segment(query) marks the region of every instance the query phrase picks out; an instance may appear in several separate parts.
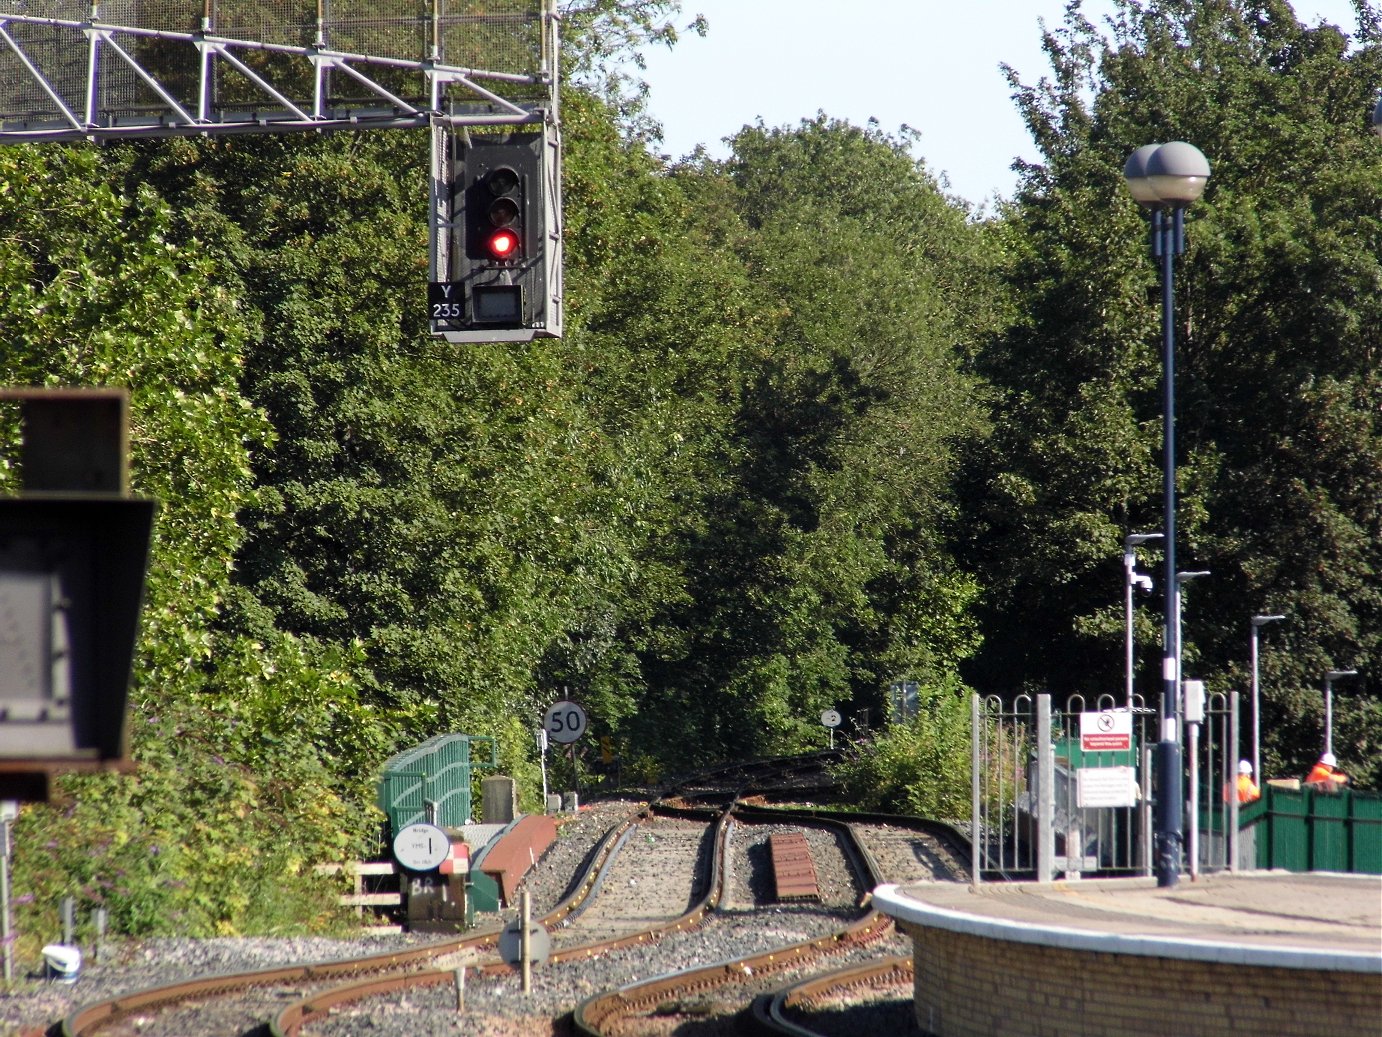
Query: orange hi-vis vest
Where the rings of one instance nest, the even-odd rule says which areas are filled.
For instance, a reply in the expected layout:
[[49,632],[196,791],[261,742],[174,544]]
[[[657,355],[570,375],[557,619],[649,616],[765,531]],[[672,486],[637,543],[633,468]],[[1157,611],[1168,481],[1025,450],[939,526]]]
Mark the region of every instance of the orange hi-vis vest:
[[1259,787],[1250,775],[1244,774],[1238,776],[1236,784],[1237,790],[1237,798],[1239,803],[1247,803],[1257,800],[1261,794]]
[[1305,780],[1305,784],[1340,785],[1347,783],[1347,777],[1329,765],[1322,763],[1316,763]]

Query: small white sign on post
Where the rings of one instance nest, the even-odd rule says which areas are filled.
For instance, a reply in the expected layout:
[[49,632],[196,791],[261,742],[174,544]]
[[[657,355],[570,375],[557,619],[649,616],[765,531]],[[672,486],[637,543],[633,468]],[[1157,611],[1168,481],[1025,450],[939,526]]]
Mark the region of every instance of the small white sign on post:
[[1077,791],[1077,804],[1079,808],[1130,807],[1137,805],[1138,791],[1134,768],[1127,766],[1111,766],[1113,767],[1081,768],[1076,769]]
[[820,717],[822,725],[826,727],[829,731],[830,747],[833,751],[833,738],[834,730],[842,723],[842,718],[838,711],[831,709],[827,709],[822,712]]

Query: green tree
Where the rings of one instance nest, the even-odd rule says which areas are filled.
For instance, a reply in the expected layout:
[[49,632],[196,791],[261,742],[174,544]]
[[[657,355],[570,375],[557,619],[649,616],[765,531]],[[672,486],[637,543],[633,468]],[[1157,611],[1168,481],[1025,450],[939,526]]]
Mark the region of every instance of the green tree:
[[[1377,13],[1362,3],[1358,46],[1349,51],[1336,28],[1303,26],[1285,2],[1129,1],[1101,36],[1072,5],[1064,27],[1045,36],[1053,76],[1034,87],[1013,86],[1044,161],[1028,169],[1004,239],[1023,314],[982,356],[982,369],[1001,391],[997,433],[972,471],[971,557],[991,579],[985,626],[992,633],[975,677],[988,690],[1112,691],[1122,680],[1118,556],[1123,533],[1158,526],[1160,451],[1157,272],[1145,251],[1145,219],[1124,191],[1121,163],[1141,143],[1178,139],[1195,142],[1214,165],[1208,193],[1188,215],[1188,252],[1178,264],[1179,330],[1178,400],[1180,560],[1214,574],[1196,586],[1186,621],[1187,672],[1207,679],[1213,692],[1245,688],[1248,617],[1260,611],[1288,613],[1290,624],[1273,632],[1264,670],[1269,773],[1292,773],[1320,750],[1319,677],[1328,667],[1353,664],[1367,673],[1379,657],[1379,500],[1376,490],[1382,443],[1377,332],[1379,153],[1366,128],[1378,74]],[[1364,676],[1342,702],[1335,749],[1365,783],[1379,780],[1378,700]]]
[[[58,783],[52,807],[26,807],[17,828],[16,891],[36,898],[19,925],[26,933],[52,932],[56,900],[67,893],[109,907],[117,930],[209,932],[268,927],[289,918],[318,921],[326,907],[303,879],[306,863],[339,855],[359,825],[335,775],[309,750],[324,713],[344,720],[352,698],[348,681],[304,679],[305,661],[289,675],[287,662],[303,654],[291,645],[253,646],[216,636],[215,625],[241,535],[235,514],[250,498],[249,446],[270,439],[269,425],[239,392],[244,333],[235,302],[195,243],[175,243],[170,213],[146,187],[119,194],[94,150],[9,148],[0,157],[0,279],[5,287],[0,313],[8,346],[0,360],[0,381],[23,384],[126,386],[132,394],[132,488],[159,501],[131,703],[133,774],[67,777]],[[299,709],[291,726],[236,722],[285,694],[303,698],[334,681],[336,688],[316,715]],[[252,659],[257,679],[236,680],[228,674]],[[7,434],[5,473],[12,484],[14,436]],[[290,850],[280,836],[290,826],[298,837]],[[353,732],[339,744],[357,744],[368,736]]]
[[753,308],[731,321],[742,325],[736,397],[711,443],[711,478],[700,480],[697,507],[672,539],[689,579],[685,601],[671,603],[658,623],[684,633],[678,655],[647,664],[653,688],[667,687],[694,746],[720,753],[779,751],[812,745],[820,738],[815,718],[823,707],[851,704],[876,710],[883,685],[896,673],[943,674],[972,649],[974,632],[963,615],[973,587],[949,562],[937,530],[951,506],[947,488],[955,444],[980,429],[953,342],[971,330],[949,317],[977,299],[970,291],[982,267],[977,234],[899,141],[821,118],[793,130],[745,129],[734,142],[735,156],[722,167],[704,161],[677,172],[714,237],[733,249],[744,269]]

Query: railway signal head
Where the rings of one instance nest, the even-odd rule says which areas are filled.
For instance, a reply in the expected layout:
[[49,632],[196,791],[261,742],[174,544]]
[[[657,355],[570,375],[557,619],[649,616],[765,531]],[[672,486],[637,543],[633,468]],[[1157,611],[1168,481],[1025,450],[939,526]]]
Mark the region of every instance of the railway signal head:
[[477,200],[483,205],[483,219],[479,221],[480,251],[496,262],[510,262],[520,257],[524,227],[522,196],[523,179],[512,166],[500,166],[486,173],[480,180],[481,191],[490,197]]
[[558,149],[553,130],[545,127],[500,135],[456,137],[452,174],[450,247],[444,282],[432,284],[429,297],[434,332],[454,341],[518,341],[560,336],[562,297]]

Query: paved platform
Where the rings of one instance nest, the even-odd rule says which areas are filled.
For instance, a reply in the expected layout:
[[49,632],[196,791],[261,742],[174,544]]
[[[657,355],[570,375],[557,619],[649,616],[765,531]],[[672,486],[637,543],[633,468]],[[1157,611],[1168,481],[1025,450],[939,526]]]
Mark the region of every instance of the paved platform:
[[879,887],[873,901],[914,938],[918,1021],[924,1031],[944,1036],[988,1034],[1267,1034],[1382,1035],[1382,876],[1253,872],[1207,876],[1165,888],[1140,878],[967,886],[948,882]]
[[[1057,931],[1123,940],[1089,942],[1137,954],[1134,938],[1151,942],[1144,952],[1153,954],[1160,940],[1228,945],[1240,952],[1247,949],[1323,952],[1344,960],[1356,955],[1358,970],[1382,972],[1382,877],[1315,873],[1251,872],[1203,876],[1194,882],[1183,876],[1175,887],[1159,888],[1155,880],[1139,878],[1041,883],[991,883],[975,888],[952,883],[923,883],[881,888],[877,898],[896,905],[897,917],[929,917],[938,923],[948,911],[958,925],[967,915],[970,931],[993,928],[980,922],[1001,922],[1010,939],[1019,939],[1024,925],[1042,931],[1044,943]],[[1217,956],[1217,960],[1242,961],[1251,956],[1238,953]]]

